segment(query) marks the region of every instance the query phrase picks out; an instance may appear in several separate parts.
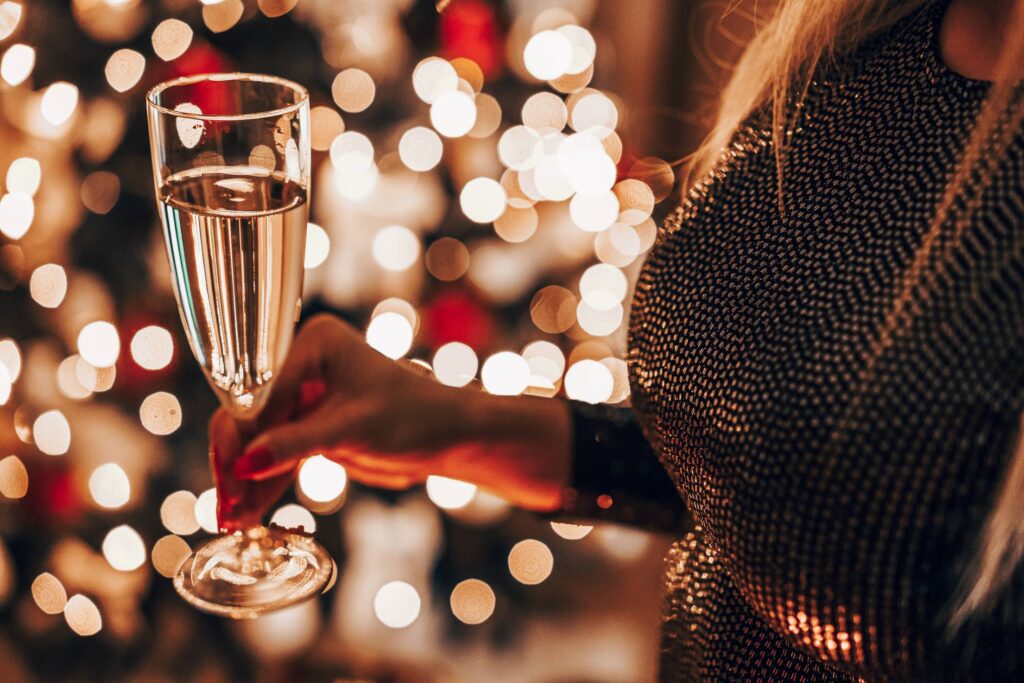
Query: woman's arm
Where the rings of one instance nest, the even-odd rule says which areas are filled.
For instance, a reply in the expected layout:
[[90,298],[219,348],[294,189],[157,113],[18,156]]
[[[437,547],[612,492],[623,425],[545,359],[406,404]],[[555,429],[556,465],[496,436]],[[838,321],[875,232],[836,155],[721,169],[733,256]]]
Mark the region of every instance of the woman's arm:
[[[211,421],[211,450],[219,492],[221,525],[229,529],[256,523],[287,486],[300,460],[318,452],[344,465],[352,479],[375,486],[401,490],[422,482],[431,473],[475,483],[522,507],[546,513],[615,513],[633,511],[634,522],[646,521],[627,500],[650,495],[654,508],[666,502],[667,477],[637,429],[624,420],[602,426],[597,414],[582,415],[581,407],[554,400],[527,396],[507,397],[445,386],[370,349],[353,329],[332,316],[317,316],[301,328],[286,365],[276,380],[268,405],[253,423],[239,423],[220,410]],[[615,466],[612,452],[618,448],[625,462],[648,464],[640,468]],[[580,452],[577,471],[573,476],[573,450]],[[679,509],[683,508],[678,493],[671,502]],[[615,441],[613,434],[628,435],[628,441]]]

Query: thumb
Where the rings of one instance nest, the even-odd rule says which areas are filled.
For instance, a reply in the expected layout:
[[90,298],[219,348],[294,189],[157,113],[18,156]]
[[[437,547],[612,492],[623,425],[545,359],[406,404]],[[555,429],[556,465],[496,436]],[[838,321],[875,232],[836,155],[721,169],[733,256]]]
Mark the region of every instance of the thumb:
[[340,444],[358,442],[357,432],[367,413],[367,409],[350,401],[330,401],[297,420],[271,427],[254,439],[244,453],[233,464],[232,474],[239,480],[263,481],[290,471],[304,458],[311,455],[337,450]]

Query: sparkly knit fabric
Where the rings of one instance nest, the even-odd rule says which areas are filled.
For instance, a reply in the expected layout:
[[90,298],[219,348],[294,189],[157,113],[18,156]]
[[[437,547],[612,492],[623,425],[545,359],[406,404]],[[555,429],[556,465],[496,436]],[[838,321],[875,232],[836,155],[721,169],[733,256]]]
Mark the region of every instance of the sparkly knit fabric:
[[[930,224],[988,86],[953,74],[938,57],[937,30],[943,7],[937,2],[905,19],[817,77],[807,95],[799,124],[790,137],[786,163],[784,215],[779,212],[775,164],[766,114],[752,115],[715,171],[695,188],[668,221],[639,278],[631,313],[629,361],[637,422],[653,449],[648,450],[617,411],[604,423],[594,410],[576,406],[576,471],[569,511],[680,529],[684,499],[693,525],[668,556],[661,673],[663,680],[1024,680],[1024,573],[1019,569],[990,612],[948,637],[948,606],[1010,457],[1024,398],[1024,133],[1019,133],[985,191],[947,270],[915,316],[876,359],[868,383],[860,379],[903,275]],[[651,471],[657,458],[668,475]]]

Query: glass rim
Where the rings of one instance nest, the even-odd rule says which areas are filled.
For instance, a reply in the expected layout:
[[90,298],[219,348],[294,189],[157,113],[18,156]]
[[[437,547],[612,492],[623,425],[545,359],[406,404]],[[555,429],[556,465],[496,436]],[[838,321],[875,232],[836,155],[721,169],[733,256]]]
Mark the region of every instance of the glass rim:
[[[164,114],[180,118],[208,121],[244,121],[279,116],[296,111],[309,101],[308,89],[294,81],[282,77],[264,74],[245,72],[222,72],[218,73],[205,73],[182,77],[161,82],[146,93],[147,107]],[[220,82],[245,81],[247,80],[274,84],[290,89],[298,95],[297,101],[292,104],[274,109],[263,111],[240,114],[222,115],[205,115],[171,109],[156,102],[155,98],[170,88],[194,84],[206,81]]]

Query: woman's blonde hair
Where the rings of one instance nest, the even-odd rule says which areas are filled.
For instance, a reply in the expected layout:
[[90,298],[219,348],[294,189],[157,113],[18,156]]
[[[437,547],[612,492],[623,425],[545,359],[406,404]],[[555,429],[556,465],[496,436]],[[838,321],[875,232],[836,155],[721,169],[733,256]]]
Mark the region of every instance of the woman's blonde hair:
[[[766,103],[771,109],[773,151],[778,172],[778,198],[781,211],[785,211],[786,133],[798,124],[799,108],[795,106],[804,96],[816,69],[926,4],[930,0],[780,0],[740,57],[720,97],[716,120],[709,135],[687,162],[688,178],[701,178],[715,166],[742,120]],[[1016,0],[1003,42],[1004,46],[990,91],[955,171],[920,247],[894,293],[894,302],[876,336],[861,381],[869,381],[877,358],[918,312],[922,295],[933,286],[951,251],[970,222],[971,213],[1006,150],[1024,121],[1024,97],[1016,86],[1024,60],[1024,0]],[[1016,434],[1014,451],[993,507],[983,527],[974,556],[952,601],[950,624],[954,630],[967,619],[988,609],[994,596],[1008,581],[1024,556],[1024,420]],[[955,199],[964,200],[967,208],[948,221]],[[970,182],[970,191],[966,200],[962,194]]]

